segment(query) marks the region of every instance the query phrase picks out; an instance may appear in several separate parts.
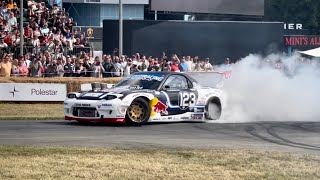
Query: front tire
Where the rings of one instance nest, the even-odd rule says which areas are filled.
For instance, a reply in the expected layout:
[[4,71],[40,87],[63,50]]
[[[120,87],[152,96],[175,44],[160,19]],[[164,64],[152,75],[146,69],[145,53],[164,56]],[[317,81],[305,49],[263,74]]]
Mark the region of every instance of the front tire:
[[143,98],[139,97],[134,100],[128,108],[126,112],[126,120],[128,124],[133,125],[141,125],[146,124],[150,117],[151,110],[149,105],[147,101]]

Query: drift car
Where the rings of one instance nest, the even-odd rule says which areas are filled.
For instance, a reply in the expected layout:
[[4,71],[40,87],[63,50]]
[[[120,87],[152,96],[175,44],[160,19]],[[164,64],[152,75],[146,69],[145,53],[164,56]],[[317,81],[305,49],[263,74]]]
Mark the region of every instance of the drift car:
[[184,73],[170,72],[140,72],[131,75],[125,78],[111,88],[107,89],[95,89],[83,92],[69,93],[67,98],[64,103],[65,120],[76,120],[80,122],[90,121],[127,123],[133,125],[141,125],[150,122],[167,122],[190,121],[199,121],[216,120],[220,118],[222,111],[222,91],[216,88],[206,87],[202,86],[193,78],[189,75]]

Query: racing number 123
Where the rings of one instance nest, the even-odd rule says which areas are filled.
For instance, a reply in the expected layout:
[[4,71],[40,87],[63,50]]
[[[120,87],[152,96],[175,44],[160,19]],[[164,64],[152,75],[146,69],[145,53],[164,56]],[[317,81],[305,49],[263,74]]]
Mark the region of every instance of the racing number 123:
[[191,107],[195,105],[196,101],[196,97],[195,93],[191,92],[182,92],[180,93],[179,94],[180,103],[180,107],[187,108],[185,107],[191,106]]

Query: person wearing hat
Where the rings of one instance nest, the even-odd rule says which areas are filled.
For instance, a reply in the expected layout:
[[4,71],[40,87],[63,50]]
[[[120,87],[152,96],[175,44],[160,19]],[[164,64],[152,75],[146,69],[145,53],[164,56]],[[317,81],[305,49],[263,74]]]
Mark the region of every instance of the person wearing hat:
[[52,14],[57,14],[59,10],[58,4],[56,3],[53,4]]
[[210,59],[208,58],[206,58],[204,63],[203,67],[205,71],[212,71],[213,69],[213,67],[211,63],[210,64]]

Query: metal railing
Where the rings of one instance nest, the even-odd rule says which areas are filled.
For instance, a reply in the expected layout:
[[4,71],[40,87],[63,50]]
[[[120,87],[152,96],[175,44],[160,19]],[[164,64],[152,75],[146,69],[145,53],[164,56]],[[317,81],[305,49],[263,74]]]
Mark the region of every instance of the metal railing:
[[[93,48],[91,47],[73,47],[73,49],[69,49],[66,47],[62,47],[62,52],[64,56],[71,55],[69,56],[76,55],[74,56],[79,56],[81,52],[90,53],[92,56],[93,54]],[[48,50],[48,47],[46,46],[35,47],[31,46],[24,46],[23,51],[23,53],[24,55],[28,53],[33,54],[37,56],[41,52]],[[3,57],[4,54],[7,53],[13,54],[13,58],[15,59],[19,57],[20,53],[20,48],[18,47],[7,47],[5,48],[0,48],[0,57]]]

